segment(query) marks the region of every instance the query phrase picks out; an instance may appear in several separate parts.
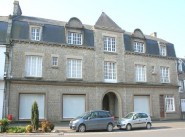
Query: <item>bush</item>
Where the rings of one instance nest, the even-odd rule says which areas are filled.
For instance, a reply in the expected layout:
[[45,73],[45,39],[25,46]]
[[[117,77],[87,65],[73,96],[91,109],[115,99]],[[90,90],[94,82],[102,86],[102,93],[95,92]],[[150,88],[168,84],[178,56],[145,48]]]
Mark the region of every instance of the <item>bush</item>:
[[8,128],[9,123],[8,119],[2,119],[1,121],[0,119],[1,132],[6,132],[6,131]]
[[54,124],[46,120],[42,121],[41,120],[40,124],[39,124],[43,132],[51,132],[54,128]]
[[27,133],[31,133],[33,128],[32,127],[31,125],[27,125],[25,129]]
[[10,127],[7,129],[7,133],[25,133],[26,130],[25,127],[21,127],[13,126],[14,127]]

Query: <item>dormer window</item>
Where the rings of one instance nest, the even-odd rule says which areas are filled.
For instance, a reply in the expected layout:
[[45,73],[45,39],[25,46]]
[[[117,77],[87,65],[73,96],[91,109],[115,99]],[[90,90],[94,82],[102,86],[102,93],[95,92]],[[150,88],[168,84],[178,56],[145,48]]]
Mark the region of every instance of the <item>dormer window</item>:
[[68,32],[68,44],[78,45],[82,45],[82,34],[81,33],[73,32]]
[[40,41],[41,39],[41,37],[42,27],[38,26],[30,26],[30,39],[34,41]]
[[160,51],[160,55],[162,56],[166,56],[166,52],[167,54],[166,50],[166,46],[164,44],[160,44],[160,49],[159,47]]
[[71,18],[68,22],[68,24],[67,22],[65,26],[66,28],[66,36],[67,36],[66,38],[67,44],[78,45],[83,45],[84,39],[83,41],[84,37],[84,27],[82,23],[78,18],[75,17]]
[[142,42],[134,41],[134,52],[144,53],[145,49],[144,48],[144,43]]

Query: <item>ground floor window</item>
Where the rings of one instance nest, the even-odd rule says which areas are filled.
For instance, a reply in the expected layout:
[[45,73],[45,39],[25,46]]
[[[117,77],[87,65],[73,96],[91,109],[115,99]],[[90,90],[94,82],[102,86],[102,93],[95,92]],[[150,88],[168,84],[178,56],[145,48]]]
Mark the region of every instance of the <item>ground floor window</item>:
[[171,95],[166,95],[165,100],[166,112],[174,112],[175,110],[175,106],[174,97]]
[[85,112],[85,95],[63,95],[63,118],[74,118],[80,115]]
[[181,111],[184,112],[185,112],[185,99],[181,99]]
[[19,119],[31,119],[31,109],[34,102],[35,101],[37,102],[39,111],[39,119],[44,119],[45,117],[45,95],[43,94],[20,94],[19,101]]

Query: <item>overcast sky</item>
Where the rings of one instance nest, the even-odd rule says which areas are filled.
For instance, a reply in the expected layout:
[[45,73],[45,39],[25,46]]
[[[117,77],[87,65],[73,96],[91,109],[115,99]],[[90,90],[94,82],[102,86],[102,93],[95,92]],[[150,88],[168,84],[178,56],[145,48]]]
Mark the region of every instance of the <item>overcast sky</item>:
[[[94,25],[103,11],[112,19],[123,29],[129,32],[133,32],[137,28],[141,29],[142,32],[147,35],[151,34],[153,32],[157,32],[157,37],[161,38],[174,44],[176,52],[177,57],[185,57],[185,0],[18,0],[22,10],[22,15],[27,16],[31,16],[44,18],[68,22],[71,17],[76,17],[80,19],[83,24]],[[14,0],[0,0],[0,16],[7,16],[13,13],[13,4]]]

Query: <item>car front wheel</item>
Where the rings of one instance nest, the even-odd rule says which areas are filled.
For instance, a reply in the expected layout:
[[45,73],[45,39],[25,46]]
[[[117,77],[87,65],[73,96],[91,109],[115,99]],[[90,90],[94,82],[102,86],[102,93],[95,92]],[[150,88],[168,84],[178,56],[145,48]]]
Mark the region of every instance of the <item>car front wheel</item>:
[[110,122],[107,126],[107,130],[108,132],[112,132],[113,130],[113,126]]
[[132,128],[131,124],[127,124],[126,129],[128,131],[130,131]]
[[78,129],[79,132],[85,132],[86,130],[86,128],[84,124],[81,124]]

